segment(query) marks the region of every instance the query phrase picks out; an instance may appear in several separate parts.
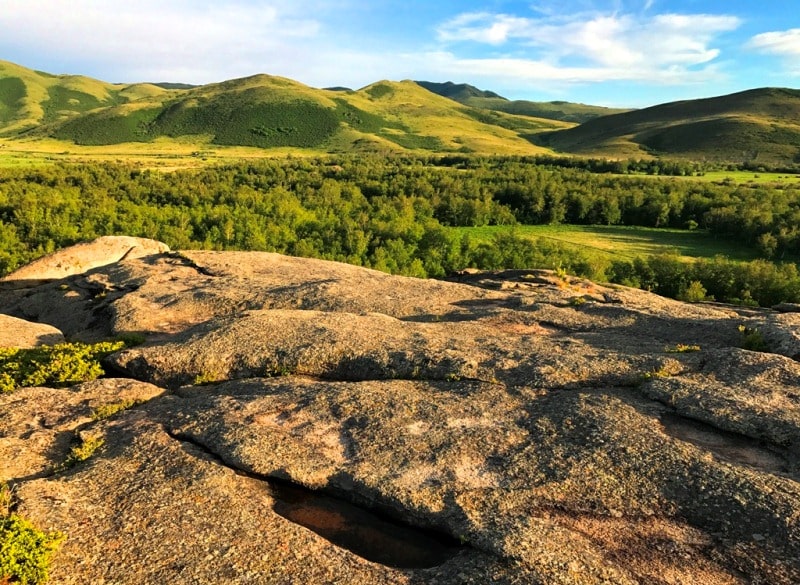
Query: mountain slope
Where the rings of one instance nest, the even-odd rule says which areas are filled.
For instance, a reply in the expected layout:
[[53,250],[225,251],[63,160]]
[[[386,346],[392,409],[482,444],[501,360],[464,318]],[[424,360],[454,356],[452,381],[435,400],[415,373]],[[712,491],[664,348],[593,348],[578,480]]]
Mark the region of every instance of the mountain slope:
[[470,98],[493,98],[508,101],[494,92],[479,89],[469,84],[456,84],[452,82],[447,82],[441,83],[425,81],[416,81],[417,84],[430,91],[439,95],[461,102]]
[[546,150],[531,143],[532,133],[565,127],[557,122],[482,111],[464,106],[425,90],[413,82],[378,82],[356,91],[318,90],[286,78],[260,75],[183,89],[166,90],[162,84],[115,85],[80,77],[48,75],[10,64],[0,71],[0,131],[4,136],[48,137],[81,145],[96,146],[169,140],[206,144],[268,148],[295,148],[342,152],[425,150],[435,152],[464,152],[528,154]]
[[561,151],[582,154],[640,155],[647,151],[653,154],[699,159],[775,163],[800,160],[800,90],[776,88],[763,88],[712,98],[674,102],[596,119],[574,128],[540,136],[540,143]]
[[416,83],[434,93],[472,107],[510,114],[575,123],[581,123],[602,116],[628,111],[624,109],[616,109],[562,101],[538,102],[523,100],[509,100],[493,92],[482,90],[467,84],[455,84],[451,82],[439,83],[424,81],[417,81]]
[[6,61],[0,61],[0,135],[11,135],[31,129],[43,124],[63,121],[94,109],[165,95],[170,92],[151,84],[112,84],[77,75],[55,75],[31,70]]

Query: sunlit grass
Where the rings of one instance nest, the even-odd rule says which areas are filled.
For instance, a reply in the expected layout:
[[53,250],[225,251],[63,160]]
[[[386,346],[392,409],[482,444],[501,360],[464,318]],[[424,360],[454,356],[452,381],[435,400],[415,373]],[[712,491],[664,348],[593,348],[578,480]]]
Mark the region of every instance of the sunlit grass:
[[490,226],[471,228],[450,228],[460,234],[469,234],[475,241],[489,241],[496,233],[513,229],[518,235],[533,238],[545,238],[576,247],[589,256],[607,260],[631,260],[639,256],[646,256],[673,250],[688,258],[709,258],[718,255],[723,255],[735,260],[751,260],[758,257],[756,251],[736,242],[720,239],[703,230],[658,229],[654,228],[613,226],[539,225],[535,226],[517,226],[513,228],[505,226]]

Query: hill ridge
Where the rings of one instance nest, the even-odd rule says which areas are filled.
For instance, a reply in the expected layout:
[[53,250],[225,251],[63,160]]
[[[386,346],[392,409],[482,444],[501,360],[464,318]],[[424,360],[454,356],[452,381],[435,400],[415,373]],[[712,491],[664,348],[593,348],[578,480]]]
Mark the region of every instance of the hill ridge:
[[356,90],[344,88],[318,89],[289,78],[261,73],[204,85],[158,83],[113,84],[81,75],[38,72],[7,61],[0,61],[0,139],[55,140],[82,146],[162,142],[195,143],[199,151],[211,146],[240,146],[267,149],[298,149],[318,153],[385,153],[411,151],[472,154],[544,154],[558,152],[609,158],[668,156],[687,159],[790,166],[800,162],[800,90],[777,87],[751,89],[724,96],[670,102],[636,110],[619,110],[562,101],[540,102],[513,100],[465,83],[379,80]]

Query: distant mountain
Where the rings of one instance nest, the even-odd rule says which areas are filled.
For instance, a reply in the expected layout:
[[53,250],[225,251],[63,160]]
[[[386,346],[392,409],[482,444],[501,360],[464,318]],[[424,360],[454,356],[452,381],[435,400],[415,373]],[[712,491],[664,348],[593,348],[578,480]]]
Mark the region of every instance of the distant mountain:
[[416,81],[417,84],[434,93],[460,102],[472,98],[491,98],[505,100],[503,97],[493,92],[481,90],[469,84],[456,84],[452,82],[439,83],[424,81]]
[[416,82],[428,90],[468,106],[511,114],[576,123],[580,123],[603,116],[628,111],[627,109],[617,109],[574,103],[563,101],[539,102],[520,100],[512,101],[493,92],[482,90],[467,84],[456,84],[451,82],[439,83],[423,81]]
[[293,80],[261,74],[208,85],[185,87],[172,83],[117,85],[78,76],[58,76],[34,71],[6,62],[0,62],[0,137],[53,138],[81,145],[102,145],[172,139],[206,145],[246,146],[264,148],[299,148],[321,152],[410,151],[527,154],[547,151],[531,142],[532,133],[566,127],[556,122],[484,111],[462,105],[428,91],[413,82],[380,81],[356,91],[340,88],[325,90],[311,88]]
[[634,111],[623,111],[566,102],[516,102],[466,84],[382,80],[357,90],[343,88],[315,89],[290,79],[261,74],[202,86],[171,83],[113,84],[77,75],[52,75],[0,60],[0,138],[54,139],[79,145],[108,145],[137,142],[196,144],[200,149],[208,145],[295,149],[316,153],[404,152],[409,150],[436,153],[528,154],[559,152],[610,158],[661,156],[699,160],[785,164],[800,162],[800,90],[772,88],[759,89],[713,98],[675,102]]
[[183,83],[164,82],[151,83],[158,87],[169,90],[183,90],[192,89],[199,86],[196,85]]
[[776,163],[800,162],[800,90],[780,88],[762,88],[711,98],[668,103],[634,111],[604,117],[589,121],[576,127],[538,136],[537,142],[560,151],[581,154],[625,157],[649,154],[705,160]]

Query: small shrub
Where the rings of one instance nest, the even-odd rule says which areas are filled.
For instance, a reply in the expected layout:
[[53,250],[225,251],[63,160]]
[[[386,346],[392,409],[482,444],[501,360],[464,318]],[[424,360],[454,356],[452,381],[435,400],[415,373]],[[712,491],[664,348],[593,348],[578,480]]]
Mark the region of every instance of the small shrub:
[[144,334],[137,332],[129,332],[118,335],[115,339],[124,343],[126,347],[135,347],[141,345],[146,341],[146,337]]
[[708,299],[706,289],[700,281],[693,280],[686,289],[679,296],[679,300],[681,300],[692,303],[700,302]]
[[104,374],[99,361],[104,357],[125,347],[125,342],[103,342],[94,344],[68,343],[24,349],[18,348],[0,348],[0,392],[11,392],[20,387],[49,385],[62,386],[95,379]]
[[747,350],[753,351],[768,352],[770,349],[768,344],[761,333],[757,328],[748,327],[744,325],[740,325],[738,329],[742,336],[740,347]]
[[0,583],[16,583],[23,585],[43,583],[47,580],[50,561],[52,555],[64,538],[63,534],[56,532],[46,533],[35,528],[30,522],[15,514],[10,514],[0,518]]
[[82,462],[87,460],[93,456],[104,443],[104,439],[96,436],[89,436],[82,439],[79,445],[74,446],[67,457],[62,464],[58,466],[57,471],[63,471],[69,469]]
[[666,348],[666,353],[687,353],[700,351],[701,347],[698,345],[678,344],[673,347]]

